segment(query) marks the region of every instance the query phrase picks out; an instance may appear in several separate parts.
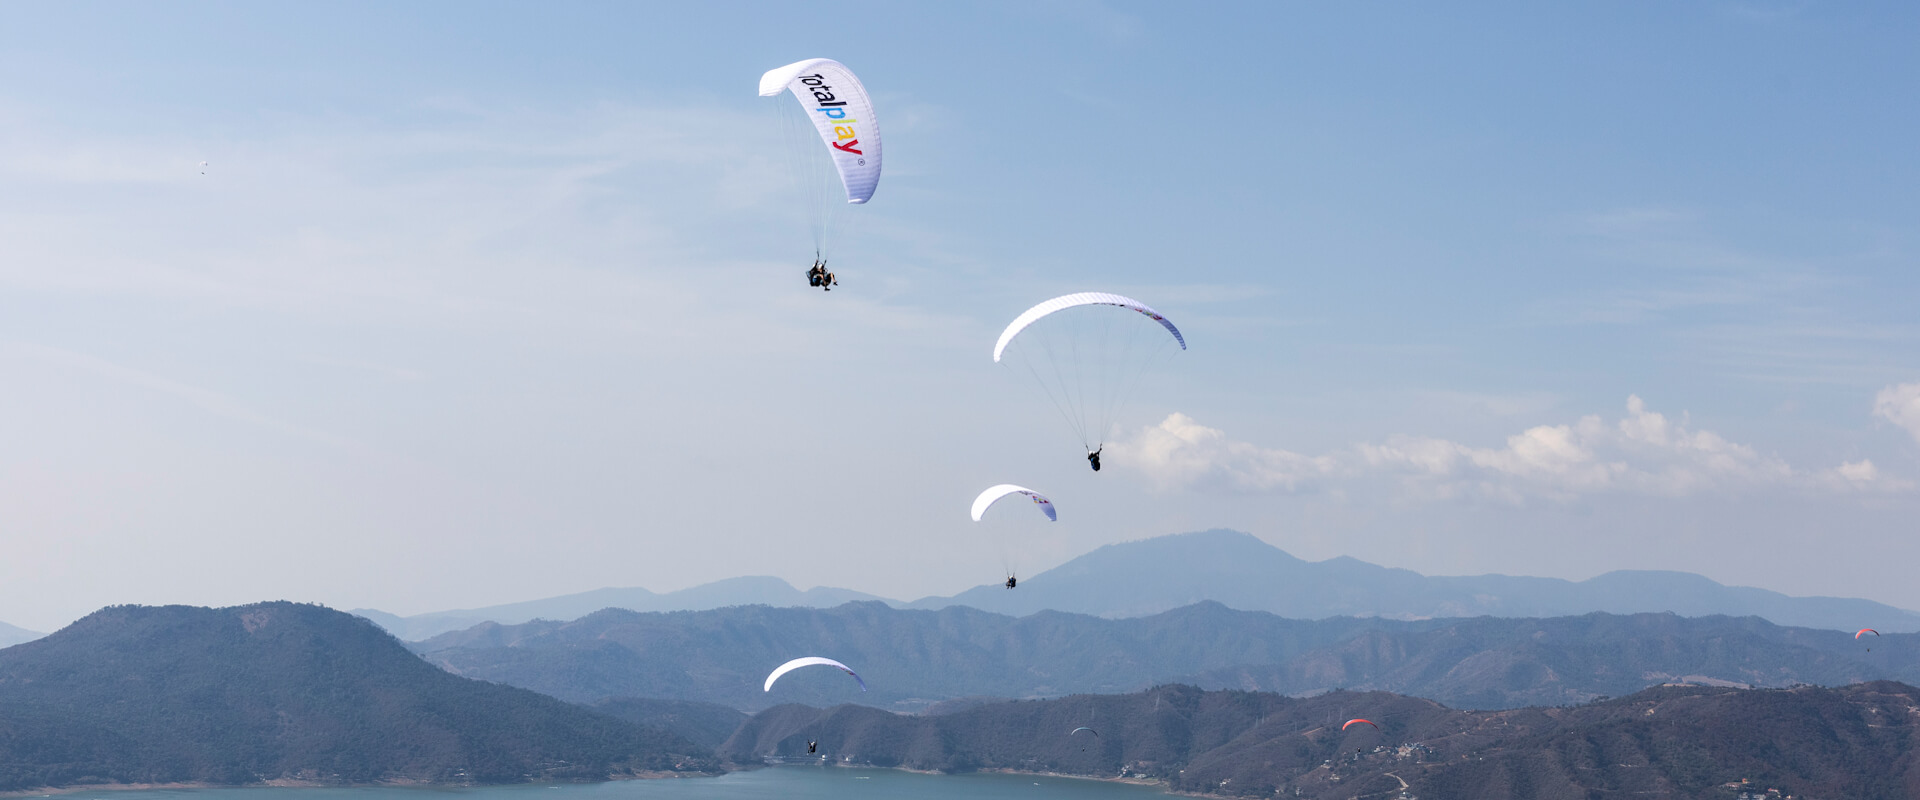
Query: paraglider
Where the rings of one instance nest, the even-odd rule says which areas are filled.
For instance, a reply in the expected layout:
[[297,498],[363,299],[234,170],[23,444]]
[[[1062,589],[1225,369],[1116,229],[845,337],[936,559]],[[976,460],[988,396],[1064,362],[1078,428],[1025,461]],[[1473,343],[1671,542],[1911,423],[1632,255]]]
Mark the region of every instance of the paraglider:
[[846,206],[867,204],[876,190],[882,164],[880,135],[872,102],[862,83],[846,66],[830,59],[812,58],[767,71],[757,87],[761,97],[776,97],[790,91],[797,104],[776,103],[781,118],[783,147],[799,188],[815,243],[815,266],[808,271],[809,285],[828,290],[838,282],[828,268],[834,242],[834,229]]
[[1357,724],[1365,724],[1372,727],[1376,730],[1380,729],[1377,724],[1369,720],[1361,718],[1356,718],[1350,720],[1343,724],[1341,730],[1344,731],[1350,727]]
[[1020,494],[1029,498],[1050,521],[1057,521],[1057,515],[1053,505],[1048,498],[1032,490],[1017,485],[1007,484],[998,484],[987,489],[977,496],[971,507],[971,516],[974,521],[979,522],[987,509],[1000,499],[1012,494]]
[[1043,318],[1070,308],[1099,305],[1120,307],[1136,311],[1159,323],[1175,338],[1182,350],[1186,349],[1184,337],[1173,323],[1151,308],[1136,300],[1115,294],[1089,292],[1065,295],[1041,303],[1025,311],[1004,329],[994,349],[994,361],[1000,362],[1006,350],[1015,337]]
[[[1075,735],[1083,731],[1089,733],[1096,739],[1101,739],[1100,734],[1095,730],[1089,727],[1082,726],[1076,728],[1069,733],[1069,741]],[[1082,752],[1086,749],[1086,745],[1083,739],[1081,747]]]
[[206,170],[208,166],[208,162],[203,160],[199,164],[201,174],[206,174]]
[[[1114,293],[1084,292],[1049,299],[1019,314],[1002,332],[993,349],[994,362],[1018,365],[1009,368],[1028,374],[1081,441],[1090,467],[1099,472],[1104,443],[1126,398],[1158,359],[1175,349],[1187,349],[1183,334],[1170,320],[1142,302]],[[1113,310],[1132,311],[1146,320]]]
[[[975,498],[971,508],[972,519],[976,522],[981,521],[984,513],[1001,498],[1016,494],[1026,496],[1044,514],[1049,521],[1057,521],[1057,516],[1054,506],[1048,498],[1030,489],[1012,484],[1000,484],[988,488]],[[1007,589],[1014,589],[1017,585],[1017,578],[1015,574],[1010,542],[1002,538],[998,543],[1001,551],[1003,566],[1009,574],[1004,584]]]
[[809,754],[814,754],[817,750],[817,740],[809,740],[807,745]]
[[818,665],[835,667],[853,677],[858,683],[862,692],[867,691],[864,680],[846,665],[831,659],[820,657],[804,657],[794,659],[783,664],[771,672],[765,680],[763,691],[770,692],[774,684],[780,677],[793,670],[803,667]]

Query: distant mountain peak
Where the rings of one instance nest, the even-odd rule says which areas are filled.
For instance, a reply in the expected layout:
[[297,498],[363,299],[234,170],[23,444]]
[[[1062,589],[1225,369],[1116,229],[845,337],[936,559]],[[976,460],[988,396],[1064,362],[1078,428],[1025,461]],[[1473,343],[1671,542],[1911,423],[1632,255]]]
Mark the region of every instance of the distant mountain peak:
[[560,621],[574,620],[607,608],[642,612],[704,610],[733,606],[762,605],[781,607],[830,607],[853,601],[885,601],[871,594],[823,586],[801,591],[784,579],[772,576],[738,576],[671,592],[657,593],[640,587],[605,588],[555,597],[488,607],[435,612],[404,617],[364,608],[352,612],[372,620],[403,640],[419,641],[444,633],[463,630],[486,620],[511,625],[541,619]]
[[1864,626],[1886,631],[1920,631],[1920,614],[1865,600],[1791,596],[1755,588],[1726,586],[1692,573],[1652,570],[1616,570],[1585,581],[1504,575],[1432,576],[1340,555],[1317,563],[1303,560],[1248,532],[1213,528],[1106,545],[1021,581],[1018,590],[1008,592],[997,580],[947,597],[933,596],[904,603],[850,590],[822,587],[799,591],[781,577],[744,575],[659,595],[641,588],[609,589],[487,608],[398,617],[371,610],[360,612],[406,640],[417,641],[487,621],[516,625],[536,618],[570,621],[607,607],[642,611],[692,611],[744,605],[827,608],[859,600],[922,610],[961,605],[1019,617],[1050,609],[1112,618],[1145,616],[1206,601],[1303,620],[1345,616],[1408,620],[1483,616],[1552,617],[1601,612],[1624,614],[1670,611],[1686,616],[1759,616],[1779,624],[1852,631]]
[[1683,615],[1759,616],[1779,624],[1852,631],[1861,627],[1905,631],[1920,631],[1920,614],[1865,600],[1790,596],[1761,589],[1725,586],[1697,574],[1654,570],[1620,570],[1583,581],[1498,575],[1430,576],[1341,556],[1317,562],[1304,561],[1248,533],[1225,528],[1109,544],[1024,580],[1016,592],[989,583],[950,597],[928,597],[903,606],[911,608],[937,608],[959,604],[1019,617],[1046,609],[1108,617],[1144,616],[1207,601],[1299,619],[1351,616],[1410,620],[1477,616],[1552,617],[1599,612],[1622,614],[1669,611]]
[[39,638],[46,634],[17,627],[4,623],[0,623],[0,649]]

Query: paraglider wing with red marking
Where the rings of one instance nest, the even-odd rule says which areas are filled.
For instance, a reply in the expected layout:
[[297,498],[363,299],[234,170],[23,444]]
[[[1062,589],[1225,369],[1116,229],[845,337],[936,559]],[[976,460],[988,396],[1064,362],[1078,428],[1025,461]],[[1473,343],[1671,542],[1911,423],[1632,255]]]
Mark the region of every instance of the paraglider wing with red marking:
[[971,513],[973,521],[979,522],[987,509],[1003,497],[1012,494],[1020,494],[1028,497],[1050,521],[1057,521],[1057,514],[1051,502],[1047,497],[1027,488],[1010,484],[1000,484],[983,491],[973,503]]

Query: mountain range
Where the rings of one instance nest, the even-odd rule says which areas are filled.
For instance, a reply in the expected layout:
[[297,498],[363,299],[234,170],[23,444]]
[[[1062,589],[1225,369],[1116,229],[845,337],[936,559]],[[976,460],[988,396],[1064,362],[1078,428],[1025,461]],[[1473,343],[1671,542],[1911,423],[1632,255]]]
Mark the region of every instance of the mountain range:
[[1920,690],[1901,683],[1879,682],[1832,689],[1742,690],[1706,687],[1664,687],[1579,707],[1470,712],[1385,692],[1337,692],[1306,698],[1171,685],[1127,695],[1083,695],[1040,701],[985,703],[944,715],[902,715],[850,704],[825,710],[786,704],[755,714],[720,748],[720,755],[738,763],[806,759],[808,741],[818,742],[819,758],[834,763],[952,772],[999,769],[1087,776],[1158,779],[1177,792],[1238,797],[1339,799],[1417,797],[1426,800],[1501,800],[1640,796],[1701,798],[1780,797],[1892,800],[1920,796],[1920,763],[1912,743],[1920,733]]
[[40,638],[45,634],[20,628],[0,622],[0,648],[3,648]]
[[886,601],[880,597],[850,590],[819,587],[803,591],[776,577],[751,576],[727,579],[668,593],[655,593],[643,588],[605,588],[575,594],[482,608],[436,612],[403,617],[372,609],[356,609],[350,612],[368,618],[400,638],[413,641],[487,622],[517,624],[537,619],[573,620],[604,608],[619,608],[637,611],[665,611],[700,610],[741,605],[826,608],[858,601]]
[[[1583,705],[1468,712],[1398,693],[1333,689],[1307,697],[1166,683],[1130,693],[1015,700],[961,696],[908,716],[855,704],[821,709],[785,702],[751,715],[705,702],[615,697],[589,709],[520,689],[456,677],[432,666],[365,619],[311,605],[274,602],[231,608],[110,606],[40,640],[0,650],[0,793],[155,784],[474,784],[603,780],[610,777],[712,774],[728,767],[800,761],[947,771],[1004,770],[1154,780],[1182,793],[1229,797],[1500,799],[1614,796],[1896,798],[1920,796],[1920,689],[1892,681],[1767,689],[1666,685]],[[1404,662],[1397,652],[1438,654],[1437,640],[1524,653],[1528,642],[1566,659],[1566,670],[1614,651],[1624,657],[1583,680],[1680,657],[1711,670],[1752,656],[1751,643],[1808,661],[1796,668],[1852,668],[1833,651],[1844,633],[1777,627],[1759,619],[1594,615],[1544,620],[1289,620],[1208,603],[1135,621],[1046,612],[1019,619],[962,608],[915,612],[866,601],[828,610],[753,607],[653,615],[609,609],[564,626],[595,625],[621,649],[644,643],[657,659],[685,646],[672,627],[744,648],[793,636],[838,636],[844,646],[879,637],[914,656],[867,671],[874,687],[954,684],[956,675],[900,670],[979,658],[959,641],[970,636],[1014,664],[1118,675],[1112,645],[1128,645],[1136,667],[1178,659],[1156,640],[1199,642],[1207,660],[1257,659],[1329,639],[1361,644],[1342,657]],[[770,698],[856,693],[852,680],[836,670],[815,668],[784,676]],[[1920,637],[1907,633],[1871,643],[1884,666],[1916,663]],[[1542,673],[1516,661],[1469,669],[1537,683]],[[580,652],[611,653],[579,628],[560,638]],[[1020,649],[1086,649],[1088,656],[1044,656]],[[552,645],[534,622],[522,646]],[[456,636],[506,635],[496,624]]]
[[704,610],[742,605],[827,608],[854,601],[879,601],[895,607],[928,610],[960,606],[1018,616],[1058,610],[1110,618],[1147,616],[1206,601],[1298,619],[1350,616],[1408,620],[1483,616],[1550,617],[1601,612],[1619,614],[1671,612],[1685,616],[1758,616],[1781,625],[1853,631],[1867,626],[1885,632],[1920,632],[1920,614],[1867,600],[1824,597],[1796,597],[1757,588],[1726,586],[1690,573],[1658,571],[1614,571],[1584,581],[1499,575],[1436,577],[1341,557],[1319,562],[1303,561],[1246,533],[1216,529],[1105,546],[1037,575],[1022,577],[1018,589],[1009,592],[997,581],[950,596],[902,602],[844,589],[818,588],[801,591],[773,577],[734,578],[661,595],[639,588],[607,589],[507,605],[402,617],[370,609],[355,610],[406,640],[416,641],[486,622],[514,625],[538,619],[572,620],[606,607],[650,612]]
[[1105,546],[1026,580],[1013,592],[995,584],[973,588],[950,598],[929,598],[906,605],[917,609],[960,605],[1018,616],[1049,609],[1114,618],[1142,616],[1210,600],[1230,607],[1301,619],[1349,616],[1407,619],[1489,616],[1517,618],[1580,615],[1595,612],[1626,614],[1670,612],[1684,616],[1758,616],[1780,625],[1854,631],[1867,626],[1886,632],[1920,632],[1920,614],[1864,599],[1791,596],[1758,588],[1726,586],[1692,573],[1636,570],[1609,572],[1584,581],[1498,575],[1436,577],[1341,557],[1315,563],[1301,560],[1251,535],[1229,530],[1211,530]]
[[[823,706],[851,702],[910,712],[968,697],[1046,698],[1075,693],[1135,691],[1167,681],[1305,696],[1337,689],[1376,689],[1428,698],[1456,707],[1491,708],[1579,703],[1671,682],[1748,686],[1839,685],[1877,679],[1920,681],[1920,634],[1889,634],[1864,640],[1836,631],[1778,626],[1758,618],[1594,614],[1542,619],[1479,618],[1407,621],[1344,617],[1309,622],[1203,603],[1148,617],[1115,619],[1048,611],[1017,618],[959,606],[935,610],[896,609],[875,601],[828,609],[739,607],[693,612],[645,613],[607,609],[570,622],[538,621],[511,626],[488,623],[411,645],[429,660],[456,674],[527,688],[575,702],[592,703],[625,696],[701,701],[752,711],[791,701]],[[847,663],[864,677],[868,692],[832,669],[800,670],[781,679],[772,692],[755,691],[773,666],[802,655],[824,655]]]
[[628,722],[525,690],[456,677],[426,663],[385,632],[361,618],[317,606],[278,602],[228,608],[118,606],[103,609],[41,639],[0,650],[0,793],[60,786],[189,783],[228,785],[284,781],[329,784],[402,783],[488,783],[589,779],[660,772],[699,772],[717,769],[710,750],[658,728]]

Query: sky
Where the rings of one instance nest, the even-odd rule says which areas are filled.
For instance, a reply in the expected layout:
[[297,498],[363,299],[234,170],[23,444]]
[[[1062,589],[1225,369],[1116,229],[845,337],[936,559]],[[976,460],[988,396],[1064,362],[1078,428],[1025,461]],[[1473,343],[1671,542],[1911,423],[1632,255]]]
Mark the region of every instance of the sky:
[[[110,603],[227,605],[282,598],[410,614],[627,585],[667,591],[746,574],[912,599],[1001,580],[1004,552],[1028,575],[1105,544],[1212,527],[1244,530],[1305,559],[1347,556],[1431,574],[1507,573],[1583,579],[1614,569],[1676,569],[1793,594],[1854,596],[1920,609],[1920,321],[1920,197],[1920,10],[1905,4],[1405,4],[839,3],[798,14],[790,3],[197,3],[138,5],[74,2],[0,5],[0,620],[44,632]],[[1161,362],[1118,417],[1097,475],[1060,419],[989,355],[1001,327],[1039,300],[1081,290],[1137,296],[1178,323],[1191,348]],[[785,173],[774,108],[753,90],[762,71],[812,56],[845,62],[872,93],[887,157],[878,190],[839,237],[832,294],[804,285],[812,244]],[[1053,497],[1060,522],[1004,512],[969,520],[973,495],[993,483],[1025,484]]]

